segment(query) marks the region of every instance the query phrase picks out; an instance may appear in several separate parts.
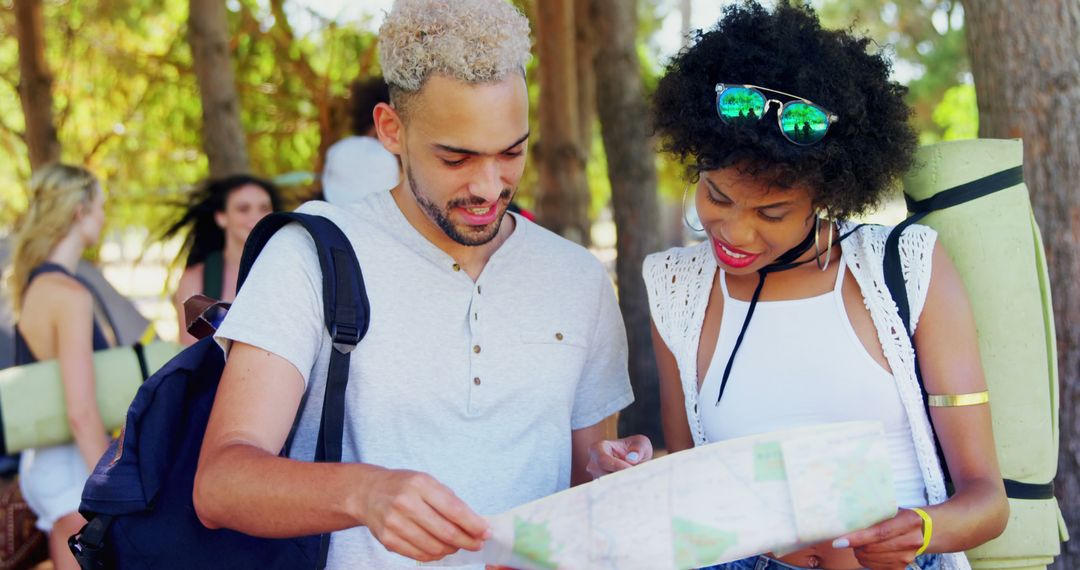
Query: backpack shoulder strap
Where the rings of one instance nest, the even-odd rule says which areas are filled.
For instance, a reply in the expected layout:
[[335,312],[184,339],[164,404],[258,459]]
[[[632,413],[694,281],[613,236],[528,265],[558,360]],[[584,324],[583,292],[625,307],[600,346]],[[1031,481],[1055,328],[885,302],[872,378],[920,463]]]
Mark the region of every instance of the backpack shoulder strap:
[[312,236],[322,272],[324,324],[339,352],[349,353],[367,332],[370,309],[361,271],[351,243],[341,230],[335,224],[325,217],[295,212],[278,212],[266,216],[252,231],[245,245],[237,280],[237,291],[241,288],[255,260],[273,235],[283,226],[296,221]]
[[213,299],[221,299],[223,291],[224,261],[222,250],[214,250],[207,254],[203,262],[203,278],[202,280],[203,290],[202,294]]
[[[295,212],[279,212],[267,216],[252,230],[245,245],[237,281],[238,293],[246,279],[255,260],[274,234],[285,225],[295,222],[305,229],[313,239],[322,274],[324,323],[333,343],[330,359],[315,457],[315,462],[341,462],[346,390],[349,376],[350,354],[368,330],[370,309],[362,274],[352,244],[338,226],[325,217]],[[316,568],[322,570],[326,565],[331,534],[327,533],[320,536],[320,550]],[[298,416],[286,441],[286,449],[290,448],[299,420]],[[306,392],[299,409],[301,414],[307,399]]]
[[367,332],[370,309],[360,268],[351,244],[339,227],[325,217],[293,212],[279,212],[267,216],[253,229],[245,245],[237,281],[237,290],[241,289],[256,258],[275,233],[287,224],[296,222],[312,236],[322,273],[324,323],[333,343],[323,408],[323,414],[315,460],[337,462],[341,460],[341,446],[344,416],[344,397],[348,379],[350,353]]
[[[968,202],[1004,189],[1012,187],[1023,182],[1023,166],[1016,166],[938,193],[932,197],[917,201],[905,196],[911,215],[892,230],[886,241],[883,264],[885,284],[897,306],[897,310],[914,347],[914,333],[910,326],[911,317],[906,285],[903,275],[899,243],[901,235],[906,228],[933,212]],[[1053,482],[1045,484],[1032,484],[1004,479],[1007,497],[1018,499],[1045,499],[1054,497]],[[916,353],[915,362],[915,372],[929,418],[929,401]],[[952,481],[940,445],[935,436],[935,443],[948,489],[952,494]]]

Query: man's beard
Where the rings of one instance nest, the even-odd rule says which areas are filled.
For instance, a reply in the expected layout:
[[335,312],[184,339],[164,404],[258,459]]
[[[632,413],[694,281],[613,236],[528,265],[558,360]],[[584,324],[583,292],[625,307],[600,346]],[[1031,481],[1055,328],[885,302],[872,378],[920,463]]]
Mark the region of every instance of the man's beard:
[[450,220],[450,213],[454,208],[480,206],[486,204],[481,198],[461,199],[449,202],[444,209],[440,207],[425,197],[416,180],[410,167],[406,167],[405,170],[410,188],[418,204],[430,219],[452,240],[461,245],[474,247],[484,245],[490,242],[497,236],[511,198],[512,190],[508,188],[503,190],[494,207],[501,210],[493,222],[485,226],[457,226]]

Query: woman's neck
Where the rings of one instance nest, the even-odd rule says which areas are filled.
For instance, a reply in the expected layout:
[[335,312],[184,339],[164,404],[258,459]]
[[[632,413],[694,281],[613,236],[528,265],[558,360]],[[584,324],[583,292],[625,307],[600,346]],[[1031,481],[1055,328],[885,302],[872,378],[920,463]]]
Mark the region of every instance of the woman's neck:
[[61,266],[70,273],[75,273],[79,261],[85,249],[85,243],[72,231],[60,241],[50,252],[46,260]]
[[243,242],[237,244],[236,240],[230,239],[226,239],[226,245],[223,251],[223,261],[226,266],[234,267],[238,267],[240,263],[244,246]]

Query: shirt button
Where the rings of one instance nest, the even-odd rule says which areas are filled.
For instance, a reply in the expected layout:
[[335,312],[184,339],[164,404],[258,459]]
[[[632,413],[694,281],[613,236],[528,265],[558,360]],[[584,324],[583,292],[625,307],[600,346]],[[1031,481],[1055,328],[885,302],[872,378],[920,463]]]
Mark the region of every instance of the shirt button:
[[478,294],[482,294],[482,290],[481,286],[478,285],[477,288],[477,292]]
[[564,339],[564,335],[560,332],[558,332],[555,334],[555,338],[560,341],[561,341]]
[[461,268],[460,264],[456,263],[454,263],[452,267],[455,272],[457,272],[461,270]]
[[479,377],[475,377],[473,380],[473,384],[477,386],[481,385],[481,380]]
[[473,352],[478,354],[479,353],[481,352],[481,347],[478,345],[474,345],[473,350]]

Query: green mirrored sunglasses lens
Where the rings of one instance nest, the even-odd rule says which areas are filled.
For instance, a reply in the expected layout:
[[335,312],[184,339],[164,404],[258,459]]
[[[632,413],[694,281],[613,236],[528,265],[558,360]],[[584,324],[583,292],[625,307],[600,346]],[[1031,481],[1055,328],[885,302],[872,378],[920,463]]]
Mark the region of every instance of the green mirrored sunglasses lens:
[[764,96],[756,90],[740,87],[731,87],[725,89],[721,92],[717,102],[718,112],[721,117],[726,120],[755,120],[760,119],[764,111],[766,101]]
[[827,115],[821,108],[803,102],[792,102],[785,105],[780,118],[781,128],[785,136],[791,141],[797,144],[810,144],[820,141],[824,136],[829,126],[829,119]]

